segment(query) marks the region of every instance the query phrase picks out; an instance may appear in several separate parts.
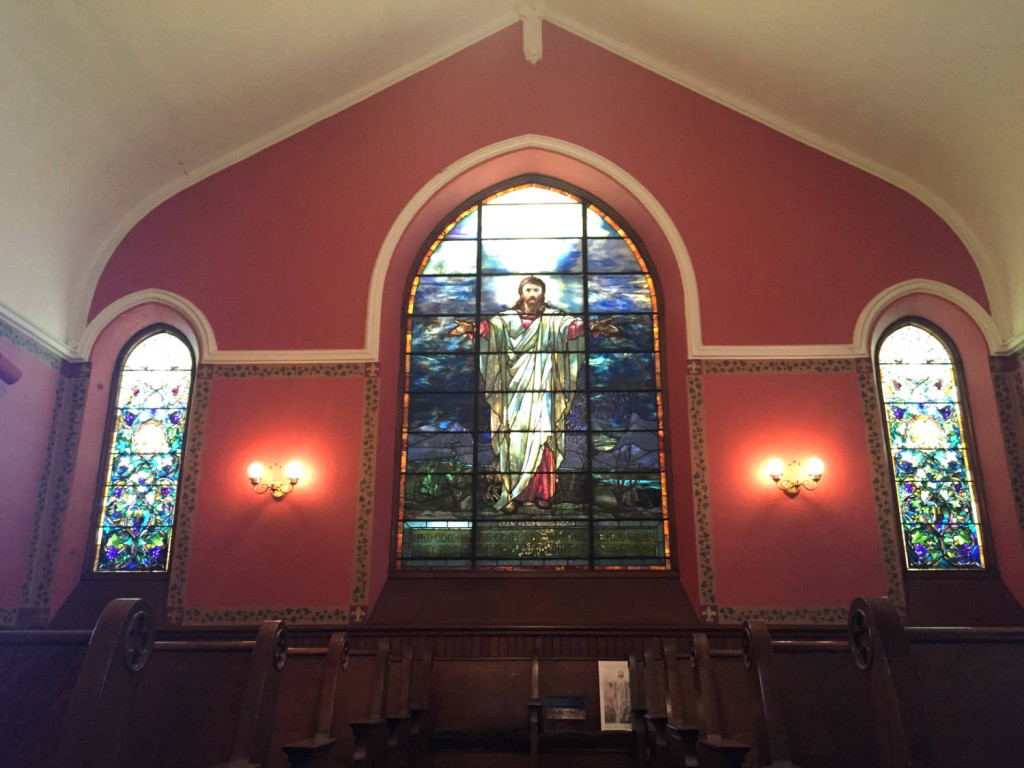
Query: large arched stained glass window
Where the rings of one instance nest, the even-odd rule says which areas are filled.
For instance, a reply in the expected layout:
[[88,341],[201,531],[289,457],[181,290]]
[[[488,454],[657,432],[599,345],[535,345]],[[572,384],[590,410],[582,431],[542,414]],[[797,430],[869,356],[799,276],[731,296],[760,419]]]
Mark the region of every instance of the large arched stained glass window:
[[656,297],[652,279],[633,239],[591,200],[538,183],[523,183],[489,196],[453,215],[427,249],[413,278],[407,310],[405,410],[396,556],[398,568],[450,568],[663,569],[670,566]]
[[964,419],[954,360],[941,338],[918,324],[904,324],[890,331],[879,346],[878,361],[907,568],[912,571],[984,569],[985,562],[976,491],[972,477],[968,447],[965,440]]
[[126,346],[119,371],[99,524],[94,570],[100,572],[166,572],[168,565],[190,393],[194,368],[192,350],[177,334],[159,329]]

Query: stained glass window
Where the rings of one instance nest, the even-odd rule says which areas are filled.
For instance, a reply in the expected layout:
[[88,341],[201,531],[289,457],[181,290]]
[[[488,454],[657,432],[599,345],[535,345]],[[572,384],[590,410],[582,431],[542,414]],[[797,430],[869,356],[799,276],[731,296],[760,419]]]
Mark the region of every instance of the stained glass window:
[[911,571],[969,569],[982,569],[985,563],[978,507],[964,431],[964,421],[958,388],[956,368],[950,353],[938,336],[918,325],[906,324],[892,330],[880,345],[878,359],[893,471],[907,566]]
[[190,349],[175,333],[160,331],[147,336],[132,347],[121,365],[100,520],[97,535],[97,552],[93,570],[101,572],[167,571],[193,370],[193,357]]
[[400,569],[663,569],[670,566],[657,305],[653,281],[634,239],[594,201],[539,183],[523,183],[489,196],[453,215],[427,249],[413,278],[406,316],[405,399],[396,560]]

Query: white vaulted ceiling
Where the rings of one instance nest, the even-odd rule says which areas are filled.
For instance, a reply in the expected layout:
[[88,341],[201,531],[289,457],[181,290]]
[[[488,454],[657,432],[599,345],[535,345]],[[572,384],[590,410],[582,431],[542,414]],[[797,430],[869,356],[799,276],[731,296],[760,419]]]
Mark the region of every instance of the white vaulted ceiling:
[[[172,0],[0,0],[0,314],[56,343],[74,348],[88,281],[129,227],[157,203],[196,180],[337,111],[517,20],[515,0]],[[998,325],[1008,346],[1024,344],[1024,2],[1006,0],[545,0],[544,18],[778,129],[893,182],[925,201],[954,228],[980,265]]]

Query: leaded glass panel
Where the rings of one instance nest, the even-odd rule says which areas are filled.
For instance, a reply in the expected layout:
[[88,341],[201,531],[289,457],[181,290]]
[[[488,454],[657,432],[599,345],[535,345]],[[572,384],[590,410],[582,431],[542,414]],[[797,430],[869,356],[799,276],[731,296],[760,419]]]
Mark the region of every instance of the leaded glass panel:
[[500,192],[453,216],[424,256],[413,282],[407,317],[405,414],[396,557],[399,568],[665,569],[670,565],[656,301],[653,284],[637,246],[618,223],[586,199],[533,182]]
[[125,358],[120,373],[115,410],[115,423],[111,440],[97,541],[97,552],[93,570],[104,572],[167,571],[193,369],[192,355],[187,345],[171,332],[157,332],[138,343]]
[[897,328],[886,337],[879,349],[879,369],[907,568],[914,571],[936,570],[981,569],[985,564],[977,501],[964,438],[963,420],[955,366],[949,352],[938,337],[920,326],[909,324]]

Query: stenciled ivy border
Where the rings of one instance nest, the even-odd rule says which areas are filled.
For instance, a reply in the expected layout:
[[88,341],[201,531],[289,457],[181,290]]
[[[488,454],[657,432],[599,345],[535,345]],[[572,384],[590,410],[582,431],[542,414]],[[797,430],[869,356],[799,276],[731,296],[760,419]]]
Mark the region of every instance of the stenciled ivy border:
[[[344,624],[362,622],[366,617],[366,599],[369,577],[376,448],[376,432],[379,407],[379,366],[375,363],[341,363],[337,364],[206,364],[198,366],[189,423],[188,444],[178,508],[168,596],[168,622],[187,625],[250,625],[266,618],[279,618],[298,624]],[[360,471],[353,557],[354,576],[350,606],[207,609],[185,607],[188,564],[211,383],[215,378],[280,377],[312,377],[363,377],[364,386]]]
[[29,544],[25,576],[21,591],[21,606],[48,611],[55,572],[59,545],[67,511],[75,462],[81,437],[81,430],[91,371],[90,363],[69,363],[65,361],[60,367],[45,456],[38,489],[35,517]]
[[762,374],[766,373],[801,374],[857,374],[864,411],[866,436],[870,454],[876,518],[880,534],[887,585],[887,595],[902,608],[905,602],[897,539],[895,534],[893,501],[889,489],[884,439],[875,394],[873,369],[869,358],[850,359],[766,360],[690,360],[687,365],[691,460],[699,578],[700,614],[707,623],[734,622],[757,618],[776,623],[803,624],[844,624],[847,618],[847,606],[831,606],[794,608],[720,605],[717,600],[714,578],[714,553],[711,529],[711,495],[708,482],[703,377],[710,375]]
[[44,362],[55,370],[59,370],[64,362],[63,358],[14,326],[0,317],[0,338],[5,338],[16,346],[27,351],[34,357]]
[[1024,459],[1020,442],[1021,429],[1024,422],[1024,389],[1022,381],[1019,355],[991,358],[990,366],[998,412],[1010,474],[1011,487],[1020,527],[1024,530]]

